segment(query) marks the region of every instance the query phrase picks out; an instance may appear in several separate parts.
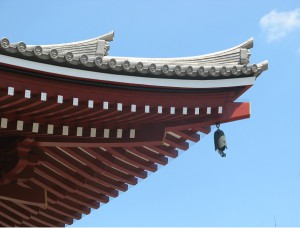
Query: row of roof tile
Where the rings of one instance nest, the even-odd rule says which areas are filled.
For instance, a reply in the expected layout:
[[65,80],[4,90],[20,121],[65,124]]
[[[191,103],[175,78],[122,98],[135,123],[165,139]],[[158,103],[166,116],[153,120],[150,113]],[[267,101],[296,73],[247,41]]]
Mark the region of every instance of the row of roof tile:
[[249,48],[253,48],[253,38],[237,46],[227,50],[200,56],[177,58],[145,58],[123,57],[105,56],[108,54],[109,46],[108,41],[112,41],[114,33],[112,32],[93,39],[72,43],[53,45],[27,45],[23,42],[20,42],[11,44],[7,38],[0,39],[0,48],[11,55],[17,54],[21,54],[28,60],[34,61],[33,57],[39,58],[47,61],[51,61],[63,63],[67,67],[72,67],[72,65],[81,65],[88,68],[93,67],[97,67],[103,70],[110,69],[117,71],[124,71],[128,74],[135,72],[142,74],[162,75],[173,76],[198,76],[205,77],[210,76],[214,77],[221,76],[241,76],[254,75],[258,76],[262,71],[266,70],[268,66],[267,62],[263,62],[258,64],[249,64],[249,59],[250,55]]

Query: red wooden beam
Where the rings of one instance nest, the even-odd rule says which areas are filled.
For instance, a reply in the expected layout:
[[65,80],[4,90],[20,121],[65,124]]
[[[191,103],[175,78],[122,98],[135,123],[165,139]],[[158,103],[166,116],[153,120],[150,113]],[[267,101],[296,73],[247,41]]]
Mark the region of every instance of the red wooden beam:
[[0,212],[0,216],[1,216],[9,220],[15,224],[16,224],[20,225],[22,220],[22,218],[15,214],[7,210],[3,209]]
[[35,215],[31,217],[31,219],[39,223],[45,225],[43,226],[56,227],[63,227],[66,225],[55,221],[54,221],[51,219],[45,217],[40,214],[36,215]]
[[211,131],[211,126],[205,126],[207,125],[203,126],[198,126],[195,128],[194,129],[201,132],[205,134],[209,134]]
[[167,134],[164,140],[165,143],[169,144],[174,147],[184,150],[187,150],[189,148],[189,144],[186,142],[185,141],[185,140],[180,138],[180,139],[177,138],[169,134]]
[[18,205],[11,202],[4,200],[6,201],[0,201],[0,208],[1,206],[4,210],[4,208],[19,216],[23,219],[30,219],[31,213],[20,207]]
[[62,224],[66,224],[71,225],[73,223],[73,219],[63,217],[62,215],[61,217],[61,213],[55,213],[48,210],[41,210],[40,209],[39,214],[54,221]]
[[58,205],[57,204],[61,206],[77,213],[85,214],[89,214],[91,211],[91,209],[89,207],[83,206],[71,201],[68,199],[60,199],[55,195],[50,192],[49,194],[48,192],[48,201],[54,205]]
[[148,146],[145,148],[150,148],[149,149],[157,152],[163,155],[168,156],[174,158],[176,158],[178,155],[178,151],[174,148],[163,145],[161,145],[161,143],[159,144],[154,145],[156,146],[150,146],[148,147]]
[[[118,193],[115,189],[117,189],[121,191],[126,191],[128,188],[128,186],[119,181],[115,180],[109,178],[99,174],[96,182],[84,177],[77,172],[76,172],[71,169],[70,169],[48,155],[47,154],[47,159],[42,163],[46,166],[50,168],[66,178],[77,184],[77,186],[81,186],[84,190],[84,188],[90,189],[96,192],[102,193],[110,196],[115,197],[119,194]],[[101,175],[102,178],[100,178]]]
[[[109,153],[101,150],[101,149],[97,150],[97,153],[94,148],[94,150],[86,150],[86,151],[91,153],[91,155],[95,156],[97,159],[105,164],[109,165],[109,166],[117,169],[129,174],[133,176],[137,176],[142,178],[146,178],[147,174],[144,170],[131,166],[124,162],[113,156]],[[76,157],[82,161],[89,166],[94,168],[96,170],[100,163],[95,159],[94,159],[86,154],[83,150],[87,149],[85,147],[82,151],[78,148],[60,148],[65,151],[71,155]],[[96,153],[92,153],[92,151],[96,152]]]
[[164,155],[157,154],[143,147],[138,147],[134,148],[132,147],[128,147],[130,148],[125,148],[127,149],[134,154],[136,154],[136,155],[144,158],[152,162],[157,163],[162,165],[166,165],[168,162],[168,161],[167,157],[163,156]]
[[[81,196],[78,198],[82,198],[82,196],[88,199],[91,199],[105,203],[107,203],[109,199],[108,198],[102,190],[103,193],[102,193],[90,192],[89,188],[82,188],[81,184],[78,187],[75,183],[70,180],[63,177],[49,169],[44,166],[41,166],[36,168],[36,172],[47,178],[57,185],[62,186],[68,191],[72,193],[77,193]],[[99,191],[100,190],[96,189],[97,190]]]
[[32,107],[37,106],[42,103],[44,102],[42,101],[41,101],[39,97],[33,97],[29,99],[28,99],[22,103],[21,104],[17,104],[13,106],[11,106],[4,108],[1,107],[1,112],[4,114],[2,115],[8,116],[10,114],[23,111],[24,110],[28,109]]
[[126,151],[125,149],[121,148],[107,148],[107,150],[115,156],[131,164],[140,168],[154,172],[157,170],[157,165],[153,163],[140,158]]
[[167,132],[168,131],[176,130],[189,129],[195,129],[197,130],[207,126],[216,124],[218,122],[223,123],[230,122],[238,120],[245,119],[250,117],[250,103],[248,102],[233,102],[235,103],[230,103],[225,106],[222,114],[216,115],[210,117],[210,116],[205,117],[199,120],[194,120],[188,121],[187,120],[185,124],[173,124],[166,127]]
[[[18,159],[18,161],[16,165],[13,168],[3,175],[2,179],[0,179],[0,185],[3,184],[8,184],[15,180],[20,173],[25,169],[28,164],[28,154],[31,149],[31,145],[34,140],[30,138],[26,138],[19,141],[16,137],[15,141],[12,142],[15,143]],[[6,145],[0,145],[1,146],[5,148]],[[1,148],[2,150],[4,149],[2,148]]]
[[82,214],[74,211],[72,211],[60,205],[56,204],[48,203],[47,211],[48,210],[50,210],[54,212],[58,213],[67,217],[67,218],[71,218],[76,219],[78,220],[82,218]]
[[5,185],[0,187],[0,199],[5,200],[11,201],[12,202],[25,204],[38,206],[39,207],[46,207],[46,199],[45,190],[42,188],[37,187],[32,189],[25,188],[20,186],[16,184],[8,184],[10,185]]
[[35,175],[35,176],[31,181],[31,182],[40,187],[46,190],[47,194],[50,192],[56,195],[60,198],[62,198],[62,199],[66,197],[67,193],[62,187],[55,185],[54,185],[49,181],[48,180],[37,175]]
[[93,140],[82,140],[78,138],[68,139],[68,138],[61,140],[57,138],[37,138],[37,140],[34,145],[36,145],[44,147],[80,147],[84,148],[86,147],[90,148],[107,147],[132,147],[147,146],[151,146],[159,144],[162,142],[162,138],[160,138],[154,141],[150,140],[136,141],[138,140],[123,140],[113,139],[105,140],[99,139],[97,143]]
[[33,221],[32,219],[28,220],[25,220],[27,221],[23,220],[21,226],[27,227],[25,226],[30,227],[44,227],[44,225],[36,222],[37,221]]
[[187,140],[190,140],[194,142],[198,142],[200,139],[200,135],[199,135],[195,132],[194,132],[187,130],[176,130],[172,132],[182,137]]
[[[95,161],[90,163],[96,171],[96,172],[91,168],[68,156],[60,150],[56,148],[48,147],[44,148],[46,152],[47,153],[67,166],[68,166],[86,178],[95,181],[100,181],[100,183],[106,180],[112,179],[118,180],[122,182],[127,183],[134,185],[138,183],[136,178],[132,176],[119,171],[108,166],[100,162],[95,163]],[[102,179],[104,178],[99,178],[97,177],[102,177],[101,173],[102,174],[106,175],[112,178]],[[108,180],[108,184],[112,183]],[[78,159],[82,159],[85,157],[82,157]],[[99,175],[96,174],[99,173]]]
[[0,225],[4,227],[13,227],[14,225],[14,223],[6,218],[2,216],[1,215],[0,213]]
[[20,207],[32,214],[38,214],[39,208],[40,207],[28,205],[19,203],[13,203]]
[[61,187],[67,191],[68,192],[66,198],[70,197],[73,199],[80,200],[83,205],[86,205],[87,201],[86,199],[89,199],[99,201],[103,203],[107,203],[108,201],[108,197],[102,194],[94,194],[92,193],[88,194],[84,191],[79,190],[77,186],[69,180],[63,179],[57,174],[51,170],[40,167],[39,167],[35,169],[35,172],[42,176],[53,183]]
[[52,147],[80,147],[84,148],[87,147],[91,148],[106,147],[128,147],[151,146],[159,144],[163,141],[165,131],[165,127],[161,125],[151,126],[146,125],[141,129],[137,129],[135,134],[135,138],[103,138],[103,136],[95,137],[62,137],[61,135],[53,136],[36,137],[33,146]]

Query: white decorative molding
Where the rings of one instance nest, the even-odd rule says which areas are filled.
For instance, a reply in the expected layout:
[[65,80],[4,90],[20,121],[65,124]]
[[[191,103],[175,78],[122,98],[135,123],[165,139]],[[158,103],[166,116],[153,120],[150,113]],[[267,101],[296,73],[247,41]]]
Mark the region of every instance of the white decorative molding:
[[48,124],[47,129],[47,134],[54,134],[54,125],[50,124]]
[[46,101],[47,99],[47,93],[43,92],[41,92],[41,99],[42,101]]
[[110,130],[108,129],[104,129],[104,136],[103,134],[104,138],[109,138],[110,134]]
[[76,130],[76,136],[82,136],[83,134],[83,127],[77,127]]
[[35,121],[32,125],[32,132],[34,133],[38,133],[39,131],[39,123],[35,123]]
[[97,129],[95,128],[91,128],[90,133],[90,137],[96,137],[96,135]]
[[88,100],[88,108],[93,108],[94,106],[94,101],[92,100]]
[[17,128],[15,128],[19,131],[23,131],[24,122],[20,120],[18,120],[17,123]]
[[187,107],[183,107],[182,112],[183,115],[187,115],[188,110]]
[[123,104],[121,103],[117,103],[117,111],[122,111],[123,109]]
[[121,129],[117,129],[117,138],[122,138],[123,130]]
[[62,135],[63,135],[67,136],[69,133],[69,126],[63,126]]
[[58,95],[57,98],[57,103],[58,103],[62,104],[63,102],[63,96],[62,95]]
[[170,110],[170,114],[175,114],[175,107],[171,107]]
[[150,106],[149,105],[145,105],[145,113],[150,113]]
[[10,65],[18,66],[27,69],[31,69],[37,71],[59,75],[62,75],[66,77],[91,80],[101,81],[134,85],[144,85],[161,87],[184,88],[222,88],[238,86],[242,86],[253,85],[257,76],[250,76],[239,78],[231,78],[212,80],[190,80],[182,78],[178,79],[159,78],[145,77],[139,77],[127,75],[111,74],[107,73],[97,72],[90,71],[58,66],[42,63],[26,60],[4,55],[0,55],[0,62]]
[[131,112],[136,112],[136,106],[137,105],[133,104],[131,106]]
[[130,138],[135,138],[136,133],[135,129],[130,129]]
[[79,104],[79,99],[77,98],[73,98],[73,106],[78,106]]
[[108,110],[109,106],[109,102],[105,101],[103,103],[103,109]]
[[31,91],[29,90],[25,90],[25,92],[24,97],[27,98],[31,98]]
[[157,112],[158,114],[162,114],[163,110],[162,106],[158,106]]
[[210,115],[211,113],[211,107],[207,107],[207,114]]
[[6,118],[1,118],[1,123],[0,127],[3,128],[7,128],[8,123],[8,119]]
[[14,96],[14,87],[8,87],[8,91],[7,94],[11,96]]
[[219,106],[221,107],[218,107],[218,114],[222,114],[223,110],[223,107]]

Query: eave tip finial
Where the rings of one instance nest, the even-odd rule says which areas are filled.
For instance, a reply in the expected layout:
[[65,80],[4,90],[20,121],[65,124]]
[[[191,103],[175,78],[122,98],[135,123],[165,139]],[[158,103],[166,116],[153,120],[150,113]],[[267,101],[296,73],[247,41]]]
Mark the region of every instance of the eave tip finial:
[[111,39],[111,41],[113,41],[115,33],[114,30],[110,31],[108,34],[110,35]]
[[114,37],[114,31],[111,31],[98,37],[97,38],[98,40],[113,41]]
[[253,48],[254,44],[254,38],[252,37],[249,39],[240,46],[243,48],[249,49]]

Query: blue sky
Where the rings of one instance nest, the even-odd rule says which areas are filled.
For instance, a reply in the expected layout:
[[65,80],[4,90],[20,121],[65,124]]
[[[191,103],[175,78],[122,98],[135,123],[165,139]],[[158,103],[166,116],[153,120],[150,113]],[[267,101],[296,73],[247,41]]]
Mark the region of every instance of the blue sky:
[[110,55],[150,57],[167,57],[190,56],[228,49],[254,36],[254,46],[251,58],[252,64],[269,59],[269,70],[265,72],[257,79],[256,84],[241,97],[239,101],[252,101],[252,115],[250,119],[220,125],[221,129],[225,131],[228,143],[227,157],[223,159],[214,151],[213,134],[206,135],[200,141],[178,157],[138,184],[81,220],[75,222],[73,226],[274,226],[274,217],[278,226],[300,226],[300,153],[299,149],[300,123],[299,117],[300,81],[300,0],[281,1],[245,0],[211,1],[181,0],[166,1],[155,0],[149,1],[127,0],[104,1],[98,0],[32,1],[0,0],[0,37],[8,37],[11,42],[23,41],[28,44],[45,44],[69,42],[91,38],[115,30],[115,39],[111,44]]

